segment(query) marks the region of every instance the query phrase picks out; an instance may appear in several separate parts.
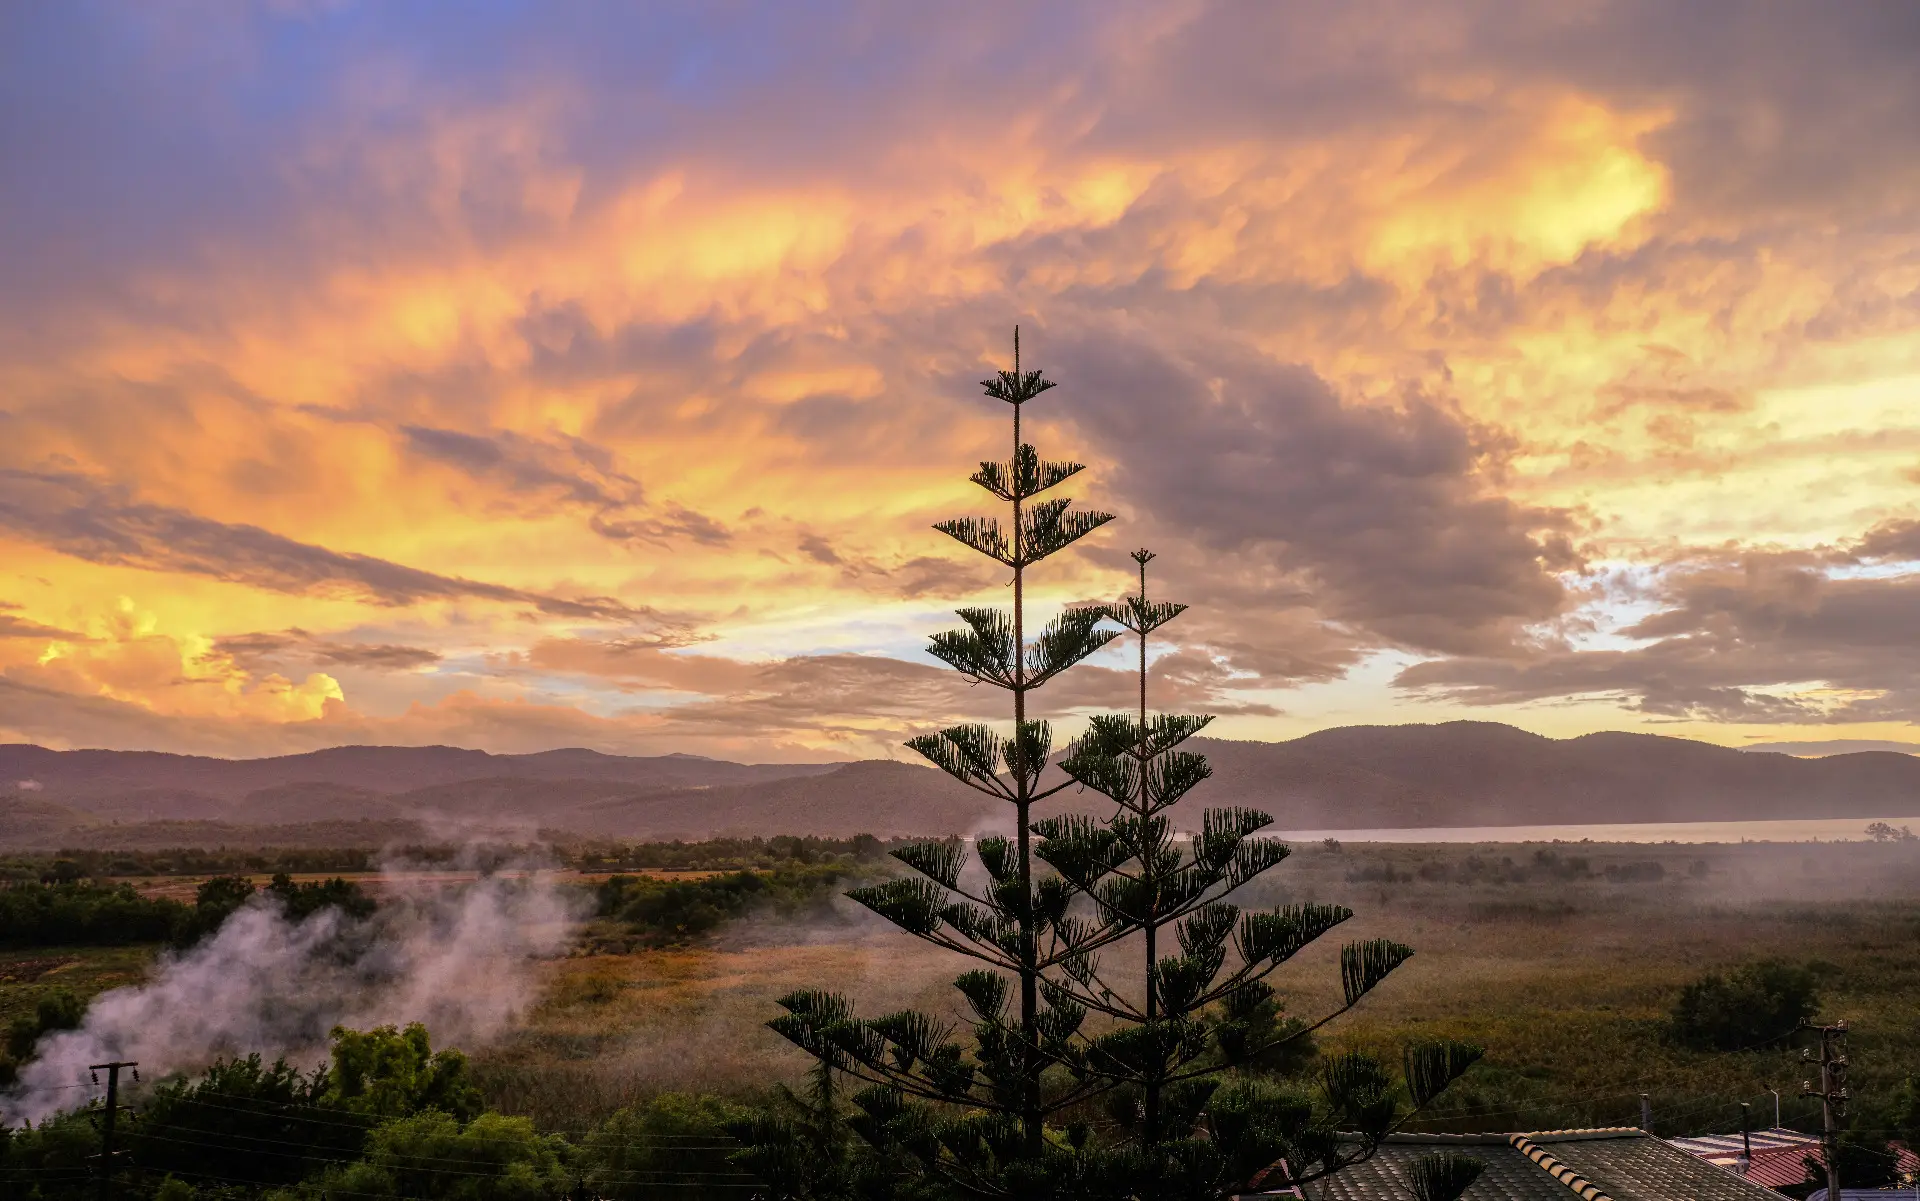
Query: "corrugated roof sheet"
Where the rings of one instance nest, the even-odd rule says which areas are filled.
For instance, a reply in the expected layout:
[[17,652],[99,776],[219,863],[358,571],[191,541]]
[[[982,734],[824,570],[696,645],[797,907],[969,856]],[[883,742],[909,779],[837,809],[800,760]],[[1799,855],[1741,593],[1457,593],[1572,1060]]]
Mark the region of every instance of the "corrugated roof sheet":
[[[1614,1201],[1781,1201],[1770,1189],[1718,1168],[1637,1129],[1539,1132],[1520,1136],[1541,1162],[1532,1157],[1508,1135],[1398,1135],[1383,1144],[1373,1158],[1304,1187],[1309,1201],[1408,1201],[1408,1171],[1412,1160],[1439,1150],[1452,1150],[1482,1161],[1487,1168],[1463,1196],[1462,1201],[1574,1201],[1597,1193]],[[1558,1162],[1561,1179],[1549,1170]]]
[[[1753,1156],[1745,1172],[1746,1179],[1776,1189],[1803,1183],[1807,1178],[1805,1160],[1809,1157],[1824,1164],[1824,1157],[1818,1136],[1790,1130],[1774,1129],[1751,1133]],[[1672,1145],[1724,1169],[1739,1173],[1743,1139],[1739,1134],[1668,1139]],[[1920,1158],[1896,1141],[1895,1146],[1898,1155],[1897,1174],[1909,1178],[1920,1171]]]

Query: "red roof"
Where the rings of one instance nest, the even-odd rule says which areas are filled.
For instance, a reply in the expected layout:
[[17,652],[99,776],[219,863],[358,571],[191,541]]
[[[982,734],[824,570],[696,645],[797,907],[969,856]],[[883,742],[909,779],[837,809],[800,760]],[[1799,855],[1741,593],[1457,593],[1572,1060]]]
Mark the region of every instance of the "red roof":
[[[1755,1150],[1746,1175],[1751,1181],[1776,1189],[1802,1183],[1809,1179],[1805,1161],[1810,1158],[1824,1166],[1822,1149],[1818,1144],[1808,1147],[1780,1147]],[[1920,1156],[1896,1142],[1898,1156],[1896,1172],[1905,1178],[1920,1170]]]

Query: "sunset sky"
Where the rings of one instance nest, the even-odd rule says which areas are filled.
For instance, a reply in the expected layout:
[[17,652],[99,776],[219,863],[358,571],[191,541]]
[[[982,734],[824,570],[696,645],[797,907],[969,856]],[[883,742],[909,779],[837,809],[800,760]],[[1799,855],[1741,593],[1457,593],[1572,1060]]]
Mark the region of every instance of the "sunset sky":
[[[966,475],[1007,441],[1005,408],[979,392],[1022,326],[1024,360],[1061,384],[1029,408],[1039,450],[1089,464],[1071,493],[1122,518],[1034,573],[1041,606],[1120,596],[1135,546],[1153,547],[1162,595],[1193,604],[1155,668],[1164,705],[1220,714],[1217,733],[1272,740],[1338,724],[1485,719],[1557,736],[1627,728],[1723,744],[1920,736],[1920,6],[1887,3],[761,4],[72,2],[0,8],[0,740],[257,756],[346,743],[444,743],[510,752],[565,746],[766,760],[897,756],[907,734],[998,708],[921,652],[958,604],[1004,602],[1004,579],[929,523],[989,507]],[[1039,694],[1066,721],[1125,696],[1117,650]]]

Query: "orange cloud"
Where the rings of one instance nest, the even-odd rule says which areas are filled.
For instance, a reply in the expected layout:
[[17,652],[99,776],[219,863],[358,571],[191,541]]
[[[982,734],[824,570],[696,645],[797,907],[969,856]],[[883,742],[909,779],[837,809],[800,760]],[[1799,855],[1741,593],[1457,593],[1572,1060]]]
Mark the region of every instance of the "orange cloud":
[[[988,11],[786,23],[760,59],[722,13],[703,14],[700,55],[633,15],[589,35],[561,20],[472,34],[493,59],[368,52],[328,15],[313,16],[304,67],[242,29],[165,29],[102,111],[0,187],[25,232],[0,235],[18,281],[0,286],[0,548],[0,649],[20,737],[270,748],[347,738],[723,748],[730,753],[873,753],[926,713],[971,714],[913,655],[947,606],[1001,598],[1000,581],[925,528],[982,502],[964,473],[1005,448],[1004,414],[974,394],[1016,318],[1062,383],[1028,426],[1045,450],[1087,460],[1080,497],[1123,513],[1126,542],[1153,540],[1199,604],[1168,693],[1230,710],[1249,736],[1311,726],[1299,686],[1369,688],[1360,716],[1411,717],[1485,704],[1525,722],[1593,667],[1574,637],[1627,637],[1642,603],[1683,604],[1679,590],[1614,599],[1592,575],[1621,565],[1680,580],[1708,547],[1832,548],[1913,509],[1912,381],[1920,376],[1920,230],[1899,114],[1909,75],[1869,52],[1888,38],[1867,16],[1743,15],[1738,61],[1688,15],[1445,9],[1261,12],[1200,3],[1159,12],[1073,14],[1042,56]],[[287,103],[203,107],[176,66],[221,36],[249,46],[262,75],[205,65],[206,87],[242,93],[289,72]],[[1098,541],[1042,576],[1043,602],[1115,595],[1127,564]],[[1676,702],[1664,711],[1717,738],[1789,712]],[[52,98],[99,68],[93,58],[21,76]],[[161,121],[181,139],[166,165],[133,154]],[[1503,682],[1540,655],[1563,656],[1540,688]],[[1805,682],[1865,696],[1873,680],[1838,668]],[[1397,692],[1380,662],[1426,661]],[[1580,720],[1640,720],[1610,701]],[[143,186],[88,175],[113,163]],[[1067,708],[1099,702],[1098,673]]]

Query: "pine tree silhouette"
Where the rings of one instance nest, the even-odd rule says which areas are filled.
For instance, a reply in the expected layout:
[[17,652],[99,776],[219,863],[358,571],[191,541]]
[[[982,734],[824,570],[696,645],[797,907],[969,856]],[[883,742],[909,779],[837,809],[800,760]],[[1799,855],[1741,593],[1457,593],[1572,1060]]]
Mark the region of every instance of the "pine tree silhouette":
[[[1223,1071],[1254,1062],[1352,1008],[1413,952],[1385,939],[1342,947],[1343,1004],[1314,1023],[1282,1022],[1268,975],[1352,914],[1342,906],[1305,904],[1246,914],[1224,898],[1287,857],[1285,843],[1257,836],[1273,819],[1250,809],[1206,810],[1191,841],[1177,838],[1168,811],[1211,774],[1204,758],[1179,747],[1210,719],[1149,713],[1150,635],[1185,609],[1147,597],[1148,550],[1136,552],[1141,591],[1116,605],[1072,605],[1028,638],[1027,571],[1113,519],[1040,496],[1084,469],[1078,462],[1044,460],[1021,436],[1022,408],[1054,385],[1039,371],[1022,371],[1016,329],[1013,369],[982,383],[987,395],[1012,406],[1011,459],[985,463],[969,478],[1011,509],[1011,522],[966,516],[935,527],[1011,571],[1011,609],[962,608],[964,628],[933,635],[929,652],[969,679],[1009,694],[1011,734],[973,723],[910,739],[908,745],[950,776],[1011,806],[1015,837],[981,836],[969,854],[959,839],[908,844],[892,853],[917,874],[850,891],[849,896],[916,937],[983,963],[954,981],[971,1014],[967,1028],[912,1010],[862,1020],[841,997],[810,991],[792,994],[771,1027],[816,1058],[819,1095],[829,1096],[835,1070],[862,1082],[850,1126],[891,1161],[914,1160],[946,1184],[974,1196],[1159,1198],[1224,1196],[1284,1160],[1294,1181],[1312,1179],[1369,1155],[1389,1130],[1432,1100],[1481,1054],[1469,1044],[1432,1043],[1406,1051],[1407,1110],[1384,1067],[1357,1053],[1324,1064],[1315,1097],[1251,1076],[1220,1085]],[[1029,717],[1029,695],[1124,632],[1139,639],[1137,712],[1099,716],[1055,763],[1050,724]],[[1137,936],[1144,948],[1146,986],[1137,1002],[1101,977],[1100,952]],[[1036,819],[1034,806],[1076,785],[1111,797],[1117,808],[1106,822],[1080,815]],[[1084,1119],[1050,1133],[1049,1120],[1105,1095],[1119,1129],[1099,1139]],[[1172,927],[1181,953],[1160,953],[1166,928]]]

